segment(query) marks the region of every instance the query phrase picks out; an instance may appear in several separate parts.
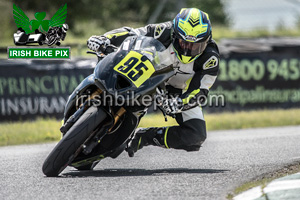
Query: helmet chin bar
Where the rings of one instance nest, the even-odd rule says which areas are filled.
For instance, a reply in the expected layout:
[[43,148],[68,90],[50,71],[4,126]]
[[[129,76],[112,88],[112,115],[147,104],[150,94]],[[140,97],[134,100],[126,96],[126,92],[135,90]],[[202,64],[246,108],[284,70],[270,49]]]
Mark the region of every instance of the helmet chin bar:
[[199,56],[199,55],[191,57],[189,56],[180,55],[176,57],[180,58],[179,59],[183,64],[187,64],[192,62],[198,58]]
[[181,63],[186,64],[190,63],[197,59],[200,55],[192,56],[185,56],[181,54],[178,53],[173,44],[172,46],[174,51],[176,55],[176,56]]

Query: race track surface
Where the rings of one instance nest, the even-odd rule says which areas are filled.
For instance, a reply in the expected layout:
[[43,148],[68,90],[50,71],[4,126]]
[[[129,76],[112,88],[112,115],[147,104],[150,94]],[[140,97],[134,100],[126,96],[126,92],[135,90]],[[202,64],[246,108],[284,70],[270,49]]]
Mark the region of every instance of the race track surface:
[[179,150],[171,150],[154,147],[145,147],[130,159],[125,152],[115,159],[108,158],[101,161],[96,167],[94,171],[81,172],[69,167],[62,172],[61,177],[53,178],[48,178],[44,176],[41,169],[44,159],[56,144],[29,145],[0,147],[0,199],[44,199],[145,199],[198,199],[206,199],[210,200],[225,199],[228,193],[241,184],[263,174],[277,170],[288,164],[300,161],[300,126],[240,130],[214,131],[208,132],[208,138],[199,152],[187,152]]

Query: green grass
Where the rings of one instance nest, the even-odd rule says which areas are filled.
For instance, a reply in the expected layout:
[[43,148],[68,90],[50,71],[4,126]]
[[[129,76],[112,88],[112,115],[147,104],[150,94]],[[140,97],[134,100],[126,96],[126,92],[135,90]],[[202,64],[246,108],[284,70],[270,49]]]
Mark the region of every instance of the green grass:
[[[206,121],[207,129],[210,130],[240,129],[259,127],[272,127],[277,126],[296,125],[300,125],[300,120],[299,116],[300,112],[300,109],[293,109],[283,110],[261,110],[245,112],[230,112],[211,114],[205,114],[204,116]],[[168,118],[168,122],[164,122],[164,118],[163,115],[149,115],[141,120],[140,126],[169,126],[177,124],[175,120],[169,117]]]
[[57,120],[51,119],[40,119],[30,122],[26,122],[4,123],[0,123],[0,146],[12,145],[25,144],[56,141],[60,139],[60,131],[59,133],[60,124]]
[[300,109],[289,109],[287,110],[261,110],[246,112],[227,113],[215,114],[209,114],[205,116],[207,123],[207,129],[210,130],[236,129],[252,128],[257,127],[272,127],[277,126],[296,125],[300,125],[300,120],[299,116],[300,112]]
[[[216,130],[239,129],[261,127],[271,127],[293,125],[300,125],[300,119],[299,117],[300,109],[291,109],[287,110],[264,110],[245,112],[210,114],[206,114],[205,117],[208,131]],[[24,144],[28,144],[55,141],[59,140],[61,135],[59,129],[61,124],[60,121],[53,119],[38,119],[38,120],[30,122],[0,123],[0,146]],[[156,127],[177,125],[176,120],[168,116],[168,122],[165,122],[162,114],[149,114],[142,119],[139,126],[142,127]]]
[[252,188],[259,186],[260,186],[263,188],[264,188],[271,182],[276,179],[297,173],[300,171],[300,163],[294,163],[281,169],[277,171],[272,172],[256,178],[256,179],[249,182],[245,183],[238,187],[232,192],[234,193],[230,193],[227,195],[227,199],[233,199],[233,197]]

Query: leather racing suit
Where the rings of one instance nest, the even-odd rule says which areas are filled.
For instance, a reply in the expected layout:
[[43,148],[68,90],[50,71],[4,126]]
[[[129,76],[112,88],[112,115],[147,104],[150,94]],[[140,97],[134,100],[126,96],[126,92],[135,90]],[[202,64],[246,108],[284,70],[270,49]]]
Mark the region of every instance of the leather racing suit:
[[[150,145],[161,146],[166,148],[183,149],[187,151],[197,151],[206,138],[206,126],[201,107],[199,105],[199,100],[203,102],[207,96],[210,88],[216,80],[219,68],[219,52],[216,43],[210,38],[207,46],[204,52],[195,60],[187,64],[181,63],[177,57],[173,49],[171,32],[172,30],[172,21],[156,24],[151,24],[144,27],[135,29],[128,27],[124,27],[110,31],[104,34],[110,41],[112,45],[119,46],[128,36],[141,35],[153,37],[161,42],[166,47],[173,62],[173,66],[176,74],[166,81],[166,88],[169,93],[175,95],[179,94],[185,105],[183,111],[180,113],[176,114],[176,120],[179,126],[175,126],[158,128],[152,128],[144,129],[144,144],[140,144],[141,140],[137,141],[135,152],[143,146]],[[198,98],[198,103],[196,102]]]

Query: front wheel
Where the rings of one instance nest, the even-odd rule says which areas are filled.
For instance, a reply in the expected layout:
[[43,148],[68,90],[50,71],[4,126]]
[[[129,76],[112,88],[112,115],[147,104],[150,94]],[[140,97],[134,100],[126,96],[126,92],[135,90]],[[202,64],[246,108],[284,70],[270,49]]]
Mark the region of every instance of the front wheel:
[[107,116],[106,112],[101,109],[102,108],[92,106],[86,110],[83,114],[68,131],[65,135],[55,147],[45,160],[42,169],[44,174],[49,177],[58,176],[58,174],[64,170],[67,166],[74,158],[75,153],[90,135],[97,127]]

